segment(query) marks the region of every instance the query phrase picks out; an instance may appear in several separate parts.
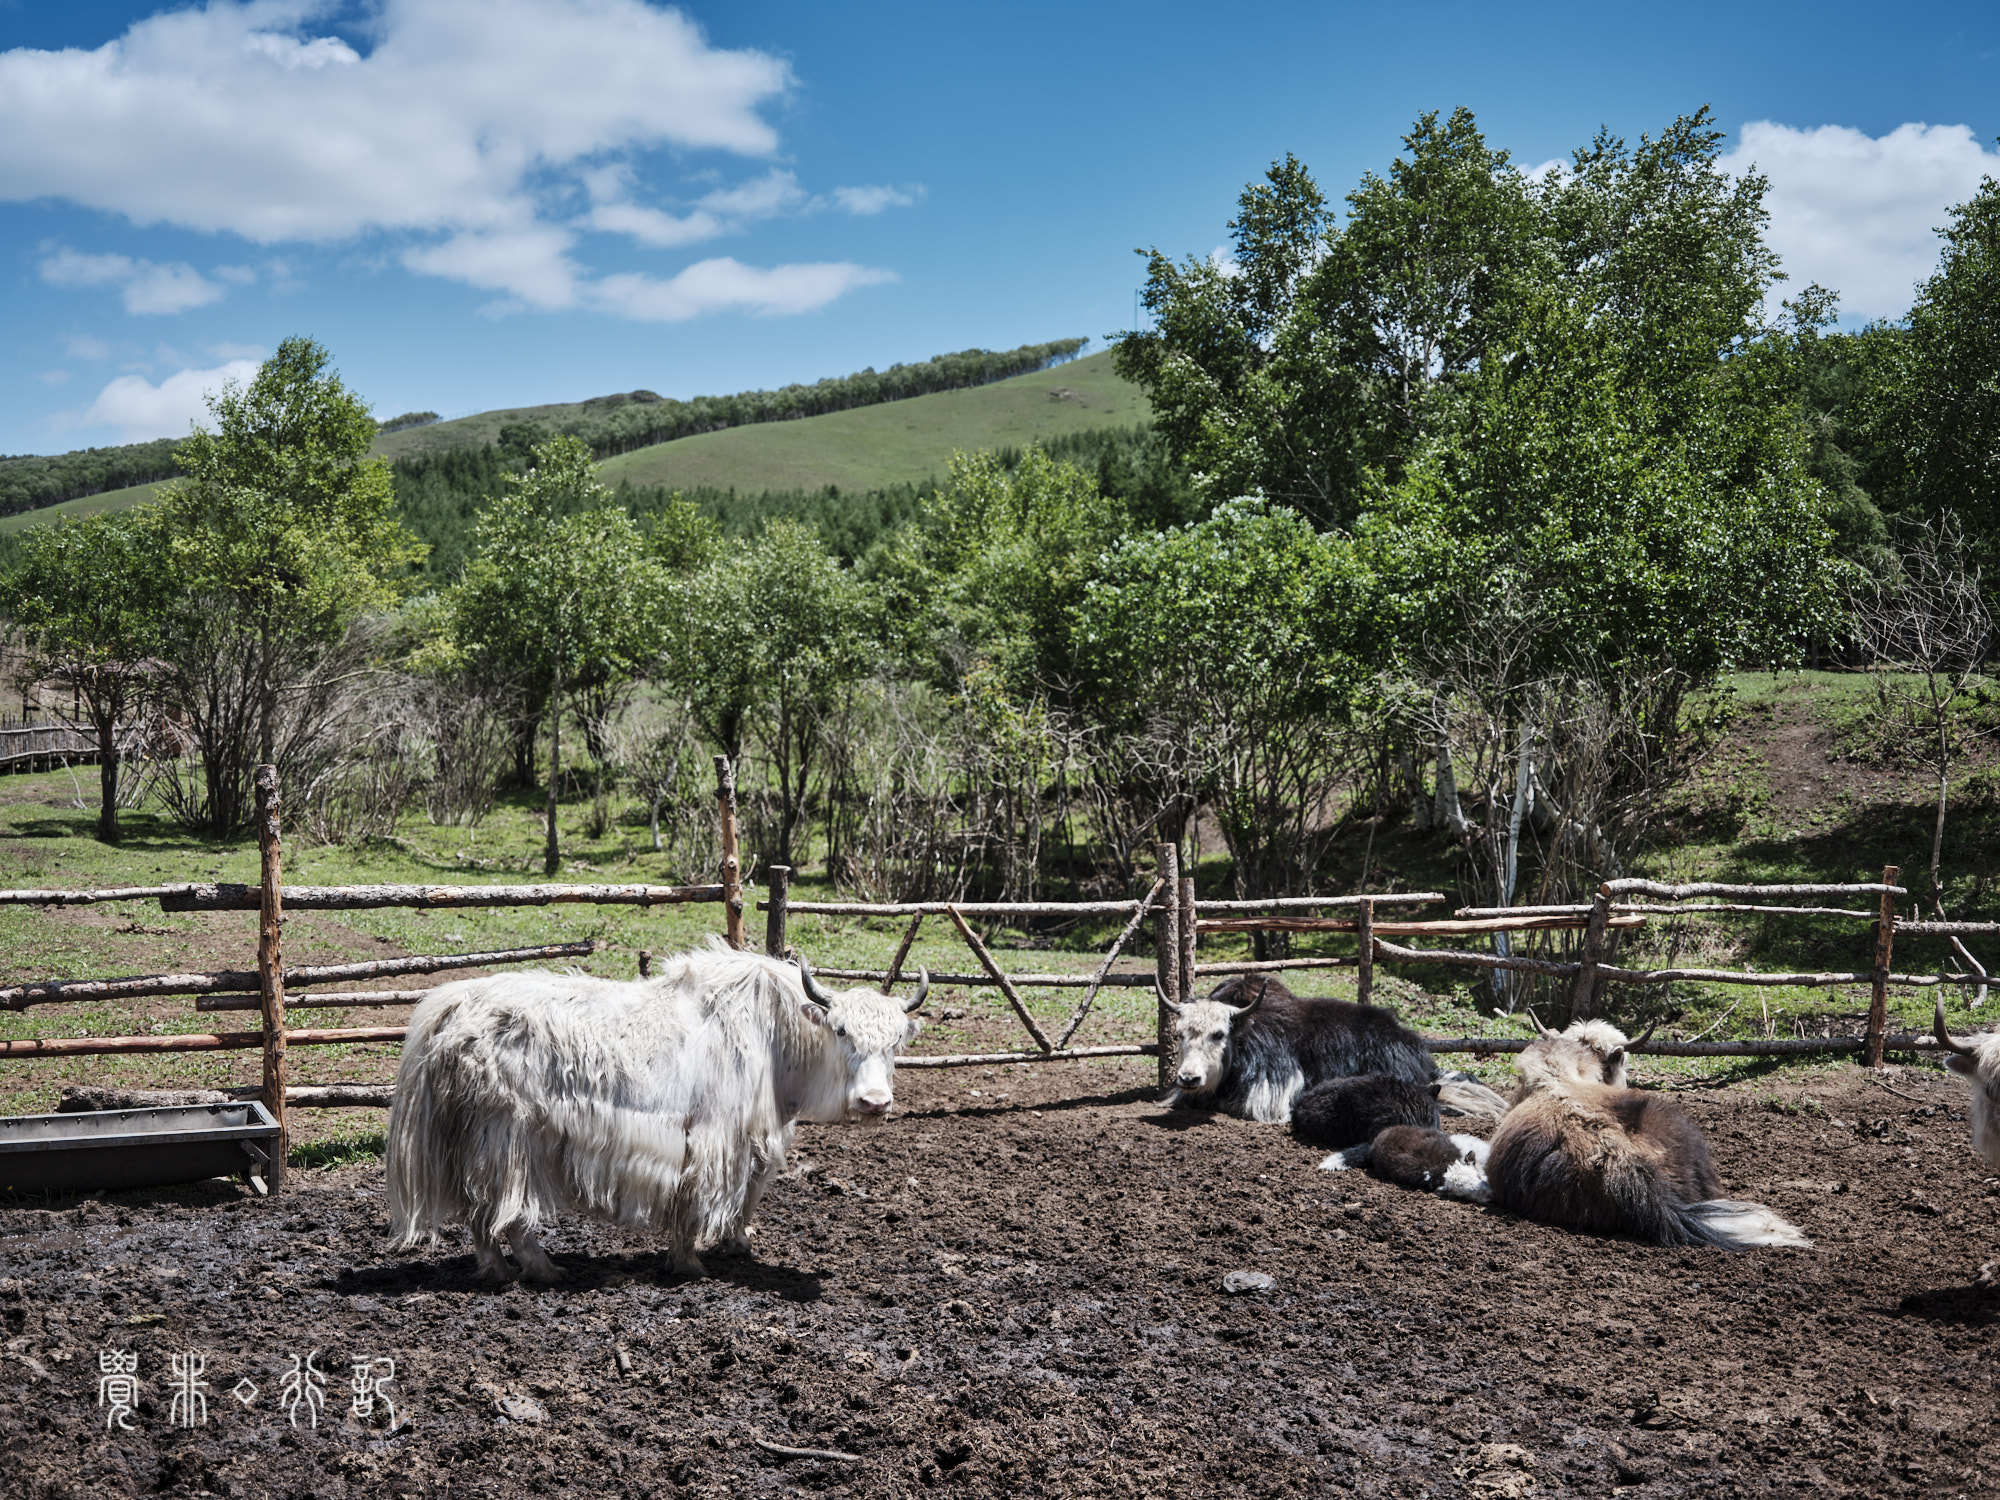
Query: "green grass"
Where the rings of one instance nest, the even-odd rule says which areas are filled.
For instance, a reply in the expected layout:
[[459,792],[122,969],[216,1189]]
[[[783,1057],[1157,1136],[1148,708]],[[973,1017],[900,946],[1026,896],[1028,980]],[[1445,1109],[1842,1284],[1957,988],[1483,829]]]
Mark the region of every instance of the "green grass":
[[66,519],[78,519],[124,509],[150,500],[160,486],[156,482],[107,491],[0,518],[0,535],[18,532],[35,525],[49,524]]
[[940,393],[789,422],[761,424],[678,439],[605,460],[598,471],[606,483],[730,489],[753,493],[768,490],[864,490],[944,476],[953,453],[1016,446],[1088,429],[1136,425],[1150,420],[1150,409],[1140,389],[1118,378],[1108,351],[1047,370],[972,389]]

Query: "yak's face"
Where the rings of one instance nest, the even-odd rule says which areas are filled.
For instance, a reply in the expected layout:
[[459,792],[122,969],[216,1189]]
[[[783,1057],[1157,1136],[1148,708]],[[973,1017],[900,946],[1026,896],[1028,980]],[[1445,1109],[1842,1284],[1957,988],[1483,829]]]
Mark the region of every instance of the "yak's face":
[[1622,1087],[1626,1076],[1623,1037],[1611,1027],[1597,1023],[1607,1035],[1592,1036],[1547,1033],[1527,1046],[1517,1059],[1516,1067],[1522,1081],[1520,1094],[1551,1088],[1601,1084]]
[[1946,1058],[1947,1068],[1963,1077],[1969,1086],[1969,1121],[1973,1149],[1991,1165],[2000,1168],[2000,1036],[1982,1040],[1975,1054],[1954,1054]]
[[1192,1001],[1178,1008],[1177,1033],[1179,1062],[1175,1078],[1176,1085],[1183,1093],[1199,1096],[1214,1092],[1223,1079],[1231,1038],[1249,1010],[1210,1000]]
[[[879,1119],[892,1107],[895,1054],[917,1036],[921,1029],[921,1019],[906,1013],[905,1003],[865,988],[821,992],[830,1003],[823,1006],[808,998],[802,1008],[809,1020],[823,1029],[830,1044],[825,1058],[839,1078],[838,1105],[824,1116],[809,1115],[805,1118],[834,1120]],[[823,1101],[836,1090],[820,1090]]]

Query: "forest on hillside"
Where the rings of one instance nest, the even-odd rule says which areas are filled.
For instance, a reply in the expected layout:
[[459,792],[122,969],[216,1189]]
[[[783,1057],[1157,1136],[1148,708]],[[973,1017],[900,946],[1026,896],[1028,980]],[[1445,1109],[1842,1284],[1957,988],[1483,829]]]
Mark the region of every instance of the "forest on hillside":
[[[1958,207],[1906,319],[1847,332],[1822,288],[1781,286],[1758,177],[1718,170],[1719,132],[1701,111],[1633,144],[1600,135],[1558,173],[1525,177],[1463,111],[1417,120],[1397,158],[1335,203],[1290,156],[1242,192],[1227,257],[1146,255],[1148,327],[1118,338],[1118,368],[1147,392],[1155,424],[1010,454],[965,454],[935,483],[867,494],[705,495],[606,489],[582,435],[524,431],[488,448],[391,466],[366,456],[376,428],[312,341],[292,340],[176,454],[187,477],[154,506],[28,534],[4,601],[37,680],[63,684],[105,724],[152,711],[180,737],[180,753],[141,768],[147,794],[191,827],[228,831],[247,815],[251,767],[279,763],[306,833],[335,841],[390,832],[405,815],[474,826],[509,788],[549,797],[547,869],[560,868],[559,800],[582,798],[594,827],[638,818],[659,847],[708,818],[706,755],[737,757],[754,861],[820,868],[841,887],[905,899],[1131,888],[1153,842],[1213,830],[1239,895],[1315,890],[1332,878],[1337,854],[1397,825],[1452,851],[1463,894],[1485,905],[1567,899],[1639,857],[1716,735],[1724,674],[1821,658],[1882,666],[1882,720],[1936,778],[1940,838],[1954,770],[1987,723],[1988,586],[2000,531],[2000,184]],[[323,428],[303,451],[267,438],[306,389]],[[103,835],[133,792],[106,757]],[[1933,847],[1930,905],[1956,899]]]

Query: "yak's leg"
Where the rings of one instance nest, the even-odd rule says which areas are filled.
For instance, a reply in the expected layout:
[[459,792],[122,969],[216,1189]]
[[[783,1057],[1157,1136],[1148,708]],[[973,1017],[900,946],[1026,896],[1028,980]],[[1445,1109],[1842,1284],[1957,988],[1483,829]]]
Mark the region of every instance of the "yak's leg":
[[515,1225],[507,1231],[508,1244],[523,1276],[529,1281],[546,1284],[561,1280],[563,1274],[550,1258],[541,1243],[537,1231],[525,1225]]
[[733,1227],[718,1244],[718,1248],[728,1254],[747,1255],[753,1253],[750,1237],[754,1232],[751,1223],[771,1183],[778,1174],[782,1160],[767,1158],[758,1164],[747,1187],[741,1209]]
[[498,1242],[489,1231],[475,1224],[471,1229],[472,1241],[477,1263],[477,1271],[481,1278],[490,1282],[502,1283],[513,1279],[519,1272],[503,1256]]

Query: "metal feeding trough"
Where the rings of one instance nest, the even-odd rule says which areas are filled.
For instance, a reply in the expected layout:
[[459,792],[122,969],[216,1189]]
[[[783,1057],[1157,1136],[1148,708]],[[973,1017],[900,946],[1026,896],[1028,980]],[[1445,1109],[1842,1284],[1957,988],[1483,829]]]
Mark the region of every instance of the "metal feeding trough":
[[240,1174],[259,1194],[268,1193],[269,1154],[276,1149],[279,1128],[260,1101],[248,1101],[0,1118],[0,1193],[66,1192],[151,1187]]

